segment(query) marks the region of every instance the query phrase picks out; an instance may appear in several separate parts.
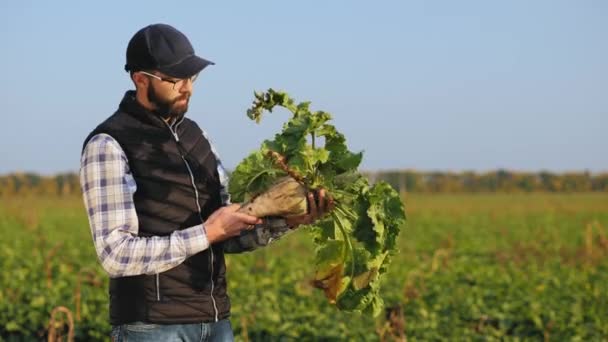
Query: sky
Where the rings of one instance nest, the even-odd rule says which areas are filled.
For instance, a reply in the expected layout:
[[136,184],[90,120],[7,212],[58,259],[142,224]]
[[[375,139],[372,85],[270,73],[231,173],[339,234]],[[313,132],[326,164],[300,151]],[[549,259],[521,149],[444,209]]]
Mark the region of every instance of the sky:
[[0,2],[1,73],[0,92],[3,122],[0,126],[0,174],[18,171],[46,174],[78,171],[82,142],[91,130],[114,112],[125,91],[134,88],[124,67],[127,42],[138,29],[153,23],[168,23],[188,36],[198,55],[217,63],[205,69],[197,81],[187,115],[207,131],[227,168],[232,168],[274,134],[288,118],[285,112],[274,112],[257,125],[245,116],[254,92],[270,88],[286,91],[298,101],[311,101],[311,109],[331,112],[335,126],[346,136],[350,150],[364,151],[363,170],[403,169],[483,172],[500,168],[521,171],[608,171],[608,2],[603,0],[473,1],[345,1],[131,1],[24,1]]

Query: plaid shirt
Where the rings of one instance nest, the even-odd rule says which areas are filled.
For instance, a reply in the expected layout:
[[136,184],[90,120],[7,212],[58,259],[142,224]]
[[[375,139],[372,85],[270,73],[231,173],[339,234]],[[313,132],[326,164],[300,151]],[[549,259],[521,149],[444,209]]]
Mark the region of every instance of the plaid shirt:
[[[133,198],[137,185],[130,170],[126,155],[116,140],[106,134],[97,134],[87,143],[81,158],[80,179],[84,202],[88,215],[90,227],[96,251],[102,266],[111,277],[120,277],[144,274],[154,274],[166,271],[180,264],[187,258],[208,248],[209,244],[203,224],[176,231],[168,236],[138,237],[139,224]],[[262,224],[257,226],[254,230],[245,232],[239,237],[229,239],[224,242],[227,252],[238,252],[252,250],[276,240],[290,230],[283,220],[266,221]],[[216,157],[221,184],[221,195],[224,205],[231,203],[227,190],[228,176],[219,159],[216,151],[211,144],[212,151]]]

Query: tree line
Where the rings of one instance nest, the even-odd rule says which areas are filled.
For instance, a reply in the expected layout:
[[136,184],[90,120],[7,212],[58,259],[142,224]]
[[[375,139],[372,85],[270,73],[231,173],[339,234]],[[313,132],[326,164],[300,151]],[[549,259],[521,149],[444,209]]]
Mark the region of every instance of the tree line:
[[[426,172],[411,170],[404,170],[363,172],[373,182],[384,180],[401,192],[446,193],[502,192],[608,192],[608,173],[593,174],[587,171],[579,172],[554,173],[549,171],[533,172],[522,172],[502,170],[481,173],[469,171],[461,172]],[[68,196],[81,194],[78,173],[65,173],[49,176],[41,175],[34,173],[12,173],[0,176],[0,196],[27,195],[51,195]]]
[[422,172],[411,170],[404,170],[373,172],[368,172],[367,175],[371,181],[384,180],[402,192],[450,193],[469,192],[594,192],[608,191],[608,173],[593,174],[587,171],[577,172],[554,173],[549,171],[531,172],[520,172],[501,169],[494,171],[479,173],[470,171],[458,172]]
[[[396,170],[392,171],[363,172],[372,182],[384,180],[401,192],[449,193],[470,192],[532,192],[536,191],[547,192],[597,192],[608,191],[608,173],[593,174],[589,172],[577,172],[555,173],[546,171],[536,172],[520,172],[501,170],[480,173],[476,172],[424,172],[412,170]],[[12,173],[5,175],[0,175],[0,196],[25,195],[31,194],[38,195],[54,195],[63,196],[80,195],[80,185],[77,173],[66,173],[49,176],[45,176],[34,173]]]

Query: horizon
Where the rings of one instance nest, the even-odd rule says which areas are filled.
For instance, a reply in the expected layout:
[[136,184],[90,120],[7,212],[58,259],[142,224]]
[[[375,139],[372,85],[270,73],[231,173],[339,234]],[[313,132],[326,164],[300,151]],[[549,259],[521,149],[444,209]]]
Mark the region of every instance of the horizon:
[[[591,171],[587,169],[558,171],[545,169],[537,170],[524,170],[506,169],[502,168],[485,170],[470,170],[465,169],[461,170],[441,170],[437,169],[433,170],[422,170],[405,168],[403,169],[365,169],[359,168],[359,172],[364,173],[379,173],[402,172],[411,172],[423,174],[439,173],[450,174],[461,174],[470,172],[476,174],[486,174],[504,171],[515,174],[535,174],[548,173],[556,175],[577,174],[583,174],[587,173],[592,176],[604,175],[608,174],[608,170]],[[0,173],[0,177],[18,174],[31,174],[43,177],[51,177],[61,175],[73,174],[78,175],[79,171],[78,170],[62,171],[51,173],[44,173],[33,171],[16,170],[5,173]],[[230,174],[234,169],[227,169]]]

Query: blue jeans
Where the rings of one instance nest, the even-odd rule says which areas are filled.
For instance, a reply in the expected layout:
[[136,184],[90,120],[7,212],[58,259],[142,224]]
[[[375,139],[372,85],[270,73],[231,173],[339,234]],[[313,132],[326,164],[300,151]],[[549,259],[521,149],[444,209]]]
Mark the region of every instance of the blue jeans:
[[183,324],[173,324],[169,325],[153,324],[138,322],[116,326],[113,326],[111,336],[113,342],[133,342],[148,341],[153,342],[160,341],[165,342],[176,341],[197,342],[206,341],[221,342],[234,340],[232,328],[229,319],[224,319],[217,322],[207,323]]

